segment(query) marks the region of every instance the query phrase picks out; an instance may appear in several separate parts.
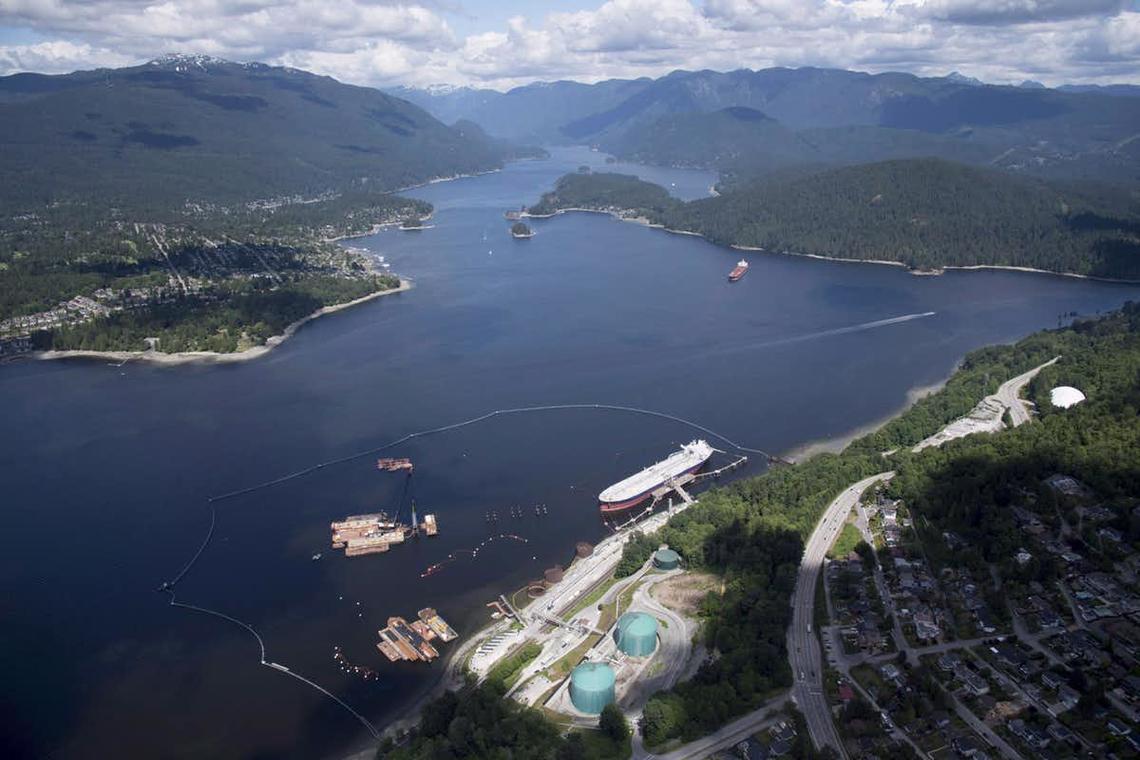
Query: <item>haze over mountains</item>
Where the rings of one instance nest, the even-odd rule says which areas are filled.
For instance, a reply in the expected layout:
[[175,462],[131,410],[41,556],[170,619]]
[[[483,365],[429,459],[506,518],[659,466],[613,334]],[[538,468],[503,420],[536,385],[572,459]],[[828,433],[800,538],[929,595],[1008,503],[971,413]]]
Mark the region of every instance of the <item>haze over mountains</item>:
[[1134,182],[1140,178],[1140,91],[1132,86],[1063,88],[989,86],[964,77],[923,78],[904,73],[868,74],[842,70],[773,68],[757,71],[678,71],[658,79],[611,80],[589,85],[573,82],[539,83],[501,93],[489,90],[396,88],[391,92],[418,104],[445,121],[467,118],[500,137],[554,143],[591,143],[620,156],[653,163],[706,166],[732,172],[753,172],[794,165],[829,165],[909,157],[934,156],[1046,176]]

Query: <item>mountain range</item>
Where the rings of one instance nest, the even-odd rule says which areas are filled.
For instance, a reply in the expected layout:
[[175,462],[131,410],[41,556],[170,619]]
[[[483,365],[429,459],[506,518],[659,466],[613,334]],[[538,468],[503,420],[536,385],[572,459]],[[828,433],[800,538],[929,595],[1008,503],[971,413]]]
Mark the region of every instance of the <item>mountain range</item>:
[[471,122],[450,127],[413,104],[371,88],[353,86],[299,70],[258,64],[241,64],[205,57],[172,56],[134,67],[77,72],[65,75],[19,74],[0,78],[0,172],[6,178],[0,193],[2,207],[19,208],[72,200],[130,206],[239,202],[282,195],[319,193],[354,184],[390,190],[440,177],[495,168],[511,153],[503,143],[489,138]]
[[1132,86],[1047,88],[1036,86],[989,86],[962,76],[927,78],[901,73],[870,74],[823,68],[773,68],[757,71],[677,71],[658,79],[609,80],[590,85],[571,82],[535,83],[503,93],[465,88],[392,91],[446,120],[469,119],[499,137],[551,143],[591,143],[619,156],[653,163],[705,166],[723,171],[760,171],[792,165],[836,165],[897,158],[928,156],[988,165],[1041,176],[1140,183],[1140,89]]

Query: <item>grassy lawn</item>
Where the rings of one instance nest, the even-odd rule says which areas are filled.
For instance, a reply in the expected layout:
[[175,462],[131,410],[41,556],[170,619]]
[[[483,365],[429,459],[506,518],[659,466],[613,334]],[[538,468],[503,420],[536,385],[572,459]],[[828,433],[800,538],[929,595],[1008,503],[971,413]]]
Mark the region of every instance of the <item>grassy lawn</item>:
[[628,611],[632,603],[632,599],[634,594],[639,587],[644,584],[644,579],[636,583],[632,584],[627,588],[621,591],[618,597],[619,608],[622,610]]
[[617,743],[599,731],[583,729],[577,732],[582,736],[586,751],[586,757],[599,760],[624,760],[632,755],[631,741],[627,739],[621,743]]
[[854,550],[856,545],[863,539],[858,529],[851,523],[846,523],[829,551],[827,556],[831,558],[845,558]]
[[871,691],[873,687],[878,690],[878,693],[882,694],[885,686],[884,681],[871,665],[859,665],[851,668],[851,674],[866,690]]
[[488,679],[499,681],[508,689],[513,686],[527,665],[535,659],[542,651],[541,645],[531,641],[516,652],[505,658],[494,667],[488,675]]
[[553,681],[559,681],[565,678],[580,661],[588,650],[601,640],[602,636],[598,634],[591,634],[581,644],[550,666],[547,670],[548,678]]
[[822,569],[818,576],[814,599],[813,622],[815,632],[822,648],[822,628],[830,624],[829,616],[827,612],[825,590],[824,591],[825,573]]
[[577,604],[567,612],[563,613],[563,617],[568,618],[572,618],[583,610],[596,604],[605,594],[618,580],[618,579],[611,576],[604,581],[588,594],[581,598]]

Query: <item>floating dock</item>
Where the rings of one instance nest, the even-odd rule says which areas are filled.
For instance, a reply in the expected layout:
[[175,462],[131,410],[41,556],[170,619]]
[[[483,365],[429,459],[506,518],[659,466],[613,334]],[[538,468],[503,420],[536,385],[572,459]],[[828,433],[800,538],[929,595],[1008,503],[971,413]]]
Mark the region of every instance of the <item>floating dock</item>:
[[437,612],[434,608],[425,608],[418,612],[419,619],[423,622],[444,642],[449,642],[457,638],[458,634],[451,628]]
[[382,458],[377,460],[377,470],[393,472],[404,470],[409,472],[413,471],[414,466],[410,459],[406,458]]
[[434,514],[425,515],[422,523],[403,524],[382,513],[347,516],[344,520],[331,523],[330,528],[332,532],[331,543],[332,549],[345,549],[345,555],[349,557],[386,552],[395,544],[403,544],[409,536],[417,535],[421,531],[429,537],[438,535],[438,523]]
[[458,635],[433,608],[425,608],[418,613],[419,619],[410,623],[402,617],[392,617],[388,619],[388,626],[378,632],[380,640],[376,647],[391,661],[418,661],[431,662],[439,657],[439,652],[430,642],[435,639],[447,642],[457,639]]

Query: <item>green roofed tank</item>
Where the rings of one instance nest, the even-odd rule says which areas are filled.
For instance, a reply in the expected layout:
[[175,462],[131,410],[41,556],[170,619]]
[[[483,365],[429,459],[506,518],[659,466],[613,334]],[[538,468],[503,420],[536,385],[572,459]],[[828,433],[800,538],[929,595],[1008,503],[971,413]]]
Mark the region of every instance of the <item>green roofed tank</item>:
[[619,649],[627,655],[638,657],[650,656],[656,647],[658,623],[656,619],[647,614],[639,612],[630,612],[621,616],[615,629],[614,636]]
[[665,547],[658,550],[653,556],[653,563],[656,568],[663,570],[673,570],[680,566],[681,559],[678,553],[671,549]]
[[615,701],[615,675],[613,670],[608,664],[587,662],[579,665],[571,672],[570,698],[575,708],[583,713],[594,715],[600,714],[605,706]]

